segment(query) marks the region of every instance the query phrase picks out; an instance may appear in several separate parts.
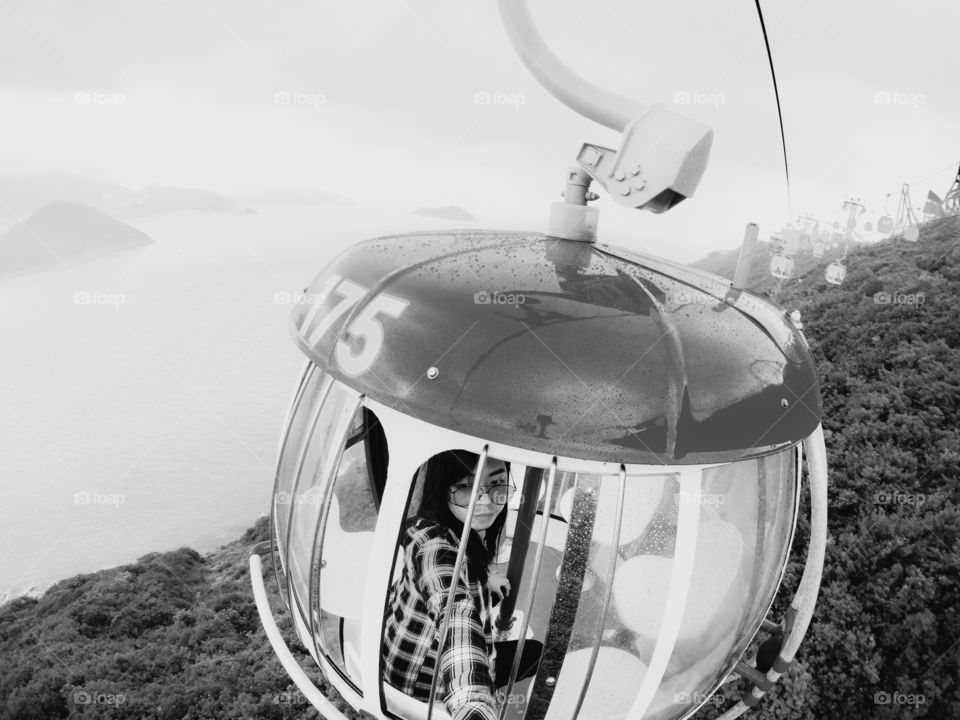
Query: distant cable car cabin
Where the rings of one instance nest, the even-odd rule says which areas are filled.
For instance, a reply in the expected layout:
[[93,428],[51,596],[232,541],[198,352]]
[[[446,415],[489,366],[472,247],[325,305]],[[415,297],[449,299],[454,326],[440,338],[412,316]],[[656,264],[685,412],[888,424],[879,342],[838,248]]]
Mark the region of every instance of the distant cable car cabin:
[[801,234],[798,229],[791,227],[787,227],[782,232],[783,254],[789,256],[793,256],[799,251],[801,243]]
[[846,266],[841,261],[834,261],[827,266],[825,273],[825,278],[827,282],[836,285],[841,285],[845,280],[847,272]]
[[789,279],[794,276],[795,268],[795,264],[793,258],[778,254],[773,256],[770,265],[770,272],[773,277],[780,279]]

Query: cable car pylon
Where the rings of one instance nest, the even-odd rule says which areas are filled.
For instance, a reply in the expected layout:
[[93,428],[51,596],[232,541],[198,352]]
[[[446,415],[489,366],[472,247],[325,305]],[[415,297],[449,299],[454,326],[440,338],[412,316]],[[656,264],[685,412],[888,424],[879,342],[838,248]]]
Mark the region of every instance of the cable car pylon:
[[960,166],[958,166],[957,174],[944,199],[943,205],[946,215],[951,216],[960,215]]
[[905,183],[901,187],[901,193],[896,218],[893,229],[891,233],[891,237],[901,234],[906,241],[911,242],[916,242],[919,238],[919,221],[914,210],[912,202],[910,198],[910,185]]

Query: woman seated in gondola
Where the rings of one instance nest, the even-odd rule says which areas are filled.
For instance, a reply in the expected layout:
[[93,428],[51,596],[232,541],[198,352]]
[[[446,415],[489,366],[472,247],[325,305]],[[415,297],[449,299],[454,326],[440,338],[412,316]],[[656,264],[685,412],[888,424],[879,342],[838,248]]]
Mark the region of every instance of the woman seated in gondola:
[[[508,463],[488,458],[483,471],[465,557],[459,578],[453,578],[463,524],[466,519],[479,455],[458,449],[441,453],[428,460],[421,504],[416,518],[408,525],[402,539],[403,572],[392,588],[387,610],[383,646],[384,680],[405,694],[423,701],[428,701],[434,673],[439,672],[436,698],[442,700],[454,720],[494,720],[499,712],[494,692],[507,684],[516,651],[517,641],[493,642],[493,596],[505,597],[511,590],[508,579],[490,572],[490,563],[496,555],[507,516],[507,504],[516,490],[510,481]],[[517,679],[529,678],[536,672],[543,644],[533,640],[526,640]],[[457,588],[438,667],[437,657],[438,637],[451,585]]]

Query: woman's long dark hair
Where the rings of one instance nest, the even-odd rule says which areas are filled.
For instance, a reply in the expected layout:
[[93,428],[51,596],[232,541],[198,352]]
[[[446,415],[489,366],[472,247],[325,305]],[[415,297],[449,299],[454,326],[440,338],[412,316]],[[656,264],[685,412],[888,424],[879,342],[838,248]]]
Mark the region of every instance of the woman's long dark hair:
[[[463,523],[454,516],[449,506],[449,488],[469,475],[472,482],[480,457],[475,453],[464,450],[452,450],[440,453],[430,458],[426,464],[426,475],[418,516],[454,530],[459,538],[463,530]],[[481,540],[478,533],[471,529],[467,549],[467,559],[470,570],[485,584],[488,577],[488,566],[497,553],[507,514],[505,504],[502,510],[485,533],[485,540]],[[510,464],[505,463],[509,477]]]

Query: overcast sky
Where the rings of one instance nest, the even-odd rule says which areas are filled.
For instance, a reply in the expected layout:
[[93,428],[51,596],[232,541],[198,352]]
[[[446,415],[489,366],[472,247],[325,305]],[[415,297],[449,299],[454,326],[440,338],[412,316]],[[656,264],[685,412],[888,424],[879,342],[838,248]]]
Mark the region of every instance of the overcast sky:
[[[548,203],[558,200],[564,173],[583,141],[617,147],[616,133],[576,116],[543,91],[522,67],[505,38],[494,1],[409,0],[291,1],[270,4],[245,0],[167,0],[163,2],[0,0],[0,113],[8,142],[0,143],[0,163],[9,173],[65,169],[137,187],[153,182],[231,191],[261,188],[308,187],[338,191],[366,207],[405,212],[422,205],[460,205],[477,215],[481,226],[544,229]],[[954,0],[764,3],[783,104],[793,189],[792,215],[806,210],[832,221],[846,196],[857,196],[878,213],[888,192],[893,212],[902,182],[913,182],[913,205],[921,205],[929,187],[942,194],[960,162],[960,5]],[[577,72],[619,93],[690,114],[715,128],[712,160],[696,196],[668,214],[655,216],[601,201],[601,238],[681,259],[738,244],[745,222],[757,221],[763,236],[790,219],[773,91],[754,5],[746,0],[656,3],[638,0],[531,0],[532,9],[548,42]],[[480,91],[510,102],[476,104]]]

